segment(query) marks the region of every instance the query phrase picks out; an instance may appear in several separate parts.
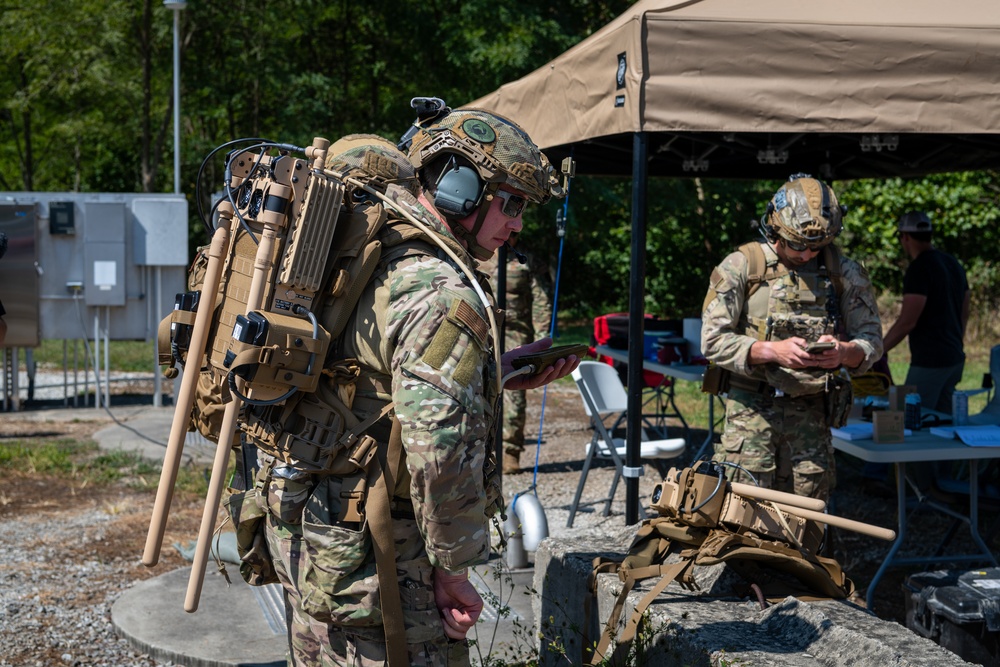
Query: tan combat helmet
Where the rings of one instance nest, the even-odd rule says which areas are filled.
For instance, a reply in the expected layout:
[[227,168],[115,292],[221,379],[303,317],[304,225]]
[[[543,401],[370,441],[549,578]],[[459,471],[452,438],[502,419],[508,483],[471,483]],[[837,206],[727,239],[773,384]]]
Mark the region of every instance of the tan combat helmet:
[[775,194],[769,203],[761,227],[769,241],[775,242],[779,237],[795,246],[817,249],[830,243],[842,232],[842,218],[848,208],[839,204],[835,194],[830,186],[806,174],[794,174]]
[[455,110],[437,119],[416,131],[409,149],[410,160],[416,168],[420,169],[437,158],[450,154],[462,157],[470,162],[484,182],[488,184],[506,184],[525,195],[533,202],[541,204],[560,194],[552,185],[558,181],[548,160],[520,127],[502,116],[481,110]]
[[493,254],[479,246],[476,237],[483,223],[488,207],[480,205],[491,200],[504,183],[536,204],[543,204],[554,196],[564,196],[565,191],[549,161],[521,128],[512,121],[496,114],[480,110],[471,109],[445,112],[418,126],[413,134],[408,153],[411,163],[420,171],[433,164],[441,173],[435,180],[435,207],[451,222],[467,217],[478,208],[479,214],[471,230],[466,230],[459,225],[452,225],[452,231],[465,241],[470,251],[479,259],[487,259]]

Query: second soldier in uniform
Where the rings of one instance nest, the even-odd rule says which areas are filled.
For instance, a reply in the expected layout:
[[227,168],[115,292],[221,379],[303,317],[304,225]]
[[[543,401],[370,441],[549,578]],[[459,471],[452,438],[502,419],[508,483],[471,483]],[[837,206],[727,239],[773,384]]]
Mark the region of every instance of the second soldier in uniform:
[[[702,346],[708,360],[724,371],[728,385],[725,431],[715,450],[715,460],[737,464],[753,476],[761,486],[826,500],[835,485],[835,466],[829,426],[851,405],[837,405],[836,397],[844,397],[846,382],[838,376],[839,368],[862,374],[882,355],[881,323],[868,276],[862,265],[843,256],[834,245],[846,208],[840,206],[832,189],[825,183],[798,173],[780,188],[769,203],[760,225],[764,240],[747,244],[725,258],[713,271],[703,313]],[[743,471],[733,473],[736,481],[751,481]],[[808,351],[809,345],[824,342],[828,349]]]

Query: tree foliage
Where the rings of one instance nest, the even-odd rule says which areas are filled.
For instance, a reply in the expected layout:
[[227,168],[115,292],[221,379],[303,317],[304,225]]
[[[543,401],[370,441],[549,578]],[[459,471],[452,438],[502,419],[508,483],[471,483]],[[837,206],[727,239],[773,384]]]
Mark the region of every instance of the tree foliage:
[[[559,4],[534,0],[371,0],[362,4],[345,0],[190,0],[180,13],[182,64],[182,189],[193,203],[202,158],[214,147],[238,137],[263,137],[306,146],[316,134],[333,139],[351,132],[371,132],[396,140],[412,120],[409,98],[434,94],[457,107],[541,66],[627,9],[629,0],[568,0]],[[13,190],[116,192],[169,191],[173,188],[172,90],[173,12],[155,0],[41,0],[0,7],[0,189]],[[964,260],[982,312],[997,308],[998,189],[994,172],[834,183],[841,200],[851,206],[842,243],[849,255],[865,262],[879,291],[898,292],[905,260],[893,234],[899,214],[914,208],[928,210],[938,228],[936,244]],[[646,311],[677,318],[699,312],[710,270],[727,253],[756,234],[752,227],[778,182],[655,179],[648,188]],[[560,311],[581,318],[627,308],[631,269],[631,188],[630,181],[582,176],[572,185],[565,238],[555,235],[558,201],[526,215],[525,243],[560,268]],[[207,165],[200,184],[207,194],[221,183],[221,160]],[[191,248],[207,239],[201,224],[192,213]]]

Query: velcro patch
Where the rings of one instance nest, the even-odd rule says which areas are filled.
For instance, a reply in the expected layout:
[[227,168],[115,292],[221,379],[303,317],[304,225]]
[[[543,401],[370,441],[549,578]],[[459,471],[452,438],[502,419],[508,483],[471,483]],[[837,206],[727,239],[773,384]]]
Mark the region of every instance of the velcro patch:
[[489,328],[487,323],[479,314],[468,302],[460,300],[454,303],[448,315],[448,319],[456,323],[463,325],[476,337],[480,344],[485,345],[488,337]]
[[[451,354],[458,341],[460,333],[464,330],[473,336],[481,347],[486,347],[486,343],[489,329],[487,324],[471,305],[464,301],[460,300],[453,303],[446,318],[439,327],[423,356],[423,360],[433,368],[440,369]],[[479,355],[467,351],[466,356],[470,358],[475,357],[477,360]]]

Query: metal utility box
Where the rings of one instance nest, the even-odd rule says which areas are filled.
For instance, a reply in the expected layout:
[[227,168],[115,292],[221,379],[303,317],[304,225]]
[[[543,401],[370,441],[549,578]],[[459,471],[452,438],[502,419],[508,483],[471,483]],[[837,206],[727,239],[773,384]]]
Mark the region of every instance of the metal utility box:
[[34,347],[40,345],[39,304],[39,275],[37,267],[38,249],[36,232],[37,208],[35,204],[12,204],[0,202],[0,229],[8,235],[8,249],[0,261],[0,299],[6,312],[3,318],[8,327],[3,347]]
[[126,300],[125,264],[126,260],[125,245],[126,234],[125,217],[125,206],[123,202],[100,203],[96,202],[87,202],[85,206],[86,225],[84,231],[84,286],[83,293],[86,306],[125,306]]
[[[21,263],[11,251],[0,262],[0,298],[10,313],[7,293],[16,285],[20,312],[29,305],[34,336],[13,338],[10,334],[23,329],[20,323],[15,331],[11,316],[5,317],[9,330],[6,346],[35,347],[43,340],[69,340],[93,337],[97,325],[112,340],[153,340],[160,319],[172,310],[175,293],[185,291],[188,256],[188,203],[183,195],[123,193],[92,193],[0,192],[0,215],[13,216],[13,211],[24,211],[17,223],[32,240],[31,258]],[[10,273],[17,267],[18,279]]]

